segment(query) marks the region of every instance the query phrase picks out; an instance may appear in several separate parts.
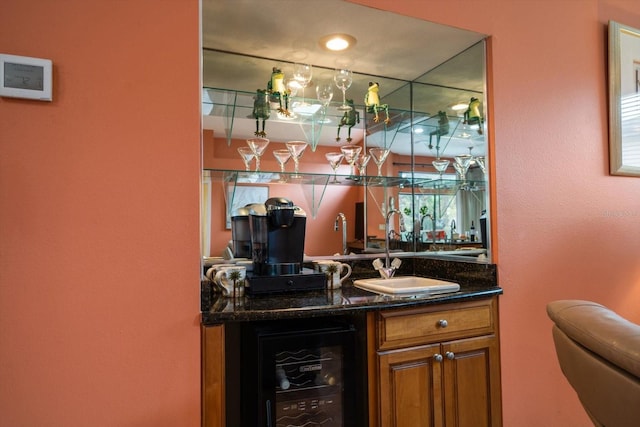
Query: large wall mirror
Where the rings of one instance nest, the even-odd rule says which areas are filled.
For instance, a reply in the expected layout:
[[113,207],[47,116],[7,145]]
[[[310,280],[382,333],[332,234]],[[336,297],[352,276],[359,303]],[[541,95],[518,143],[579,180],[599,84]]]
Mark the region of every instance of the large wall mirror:
[[[203,256],[218,256],[230,239],[229,217],[233,203],[242,203],[247,194],[288,197],[308,213],[305,254],[317,258],[344,254],[344,247],[356,256],[383,251],[386,239],[385,220],[390,208],[400,210],[390,220],[390,250],[474,262],[491,262],[491,248],[488,227],[490,221],[487,164],[486,78],[485,35],[390,13],[338,0],[282,1],[274,2],[288,18],[283,24],[250,2],[237,2],[232,9],[219,1],[203,0],[203,124],[204,130],[203,225]],[[312,81],[304,88],[294,88],[288,103],[291,116],[279,115],[274,104],[263,126],[270,144],[261,158],[260,172],[255,174],[255,161],[250,164],[248,174],[237,150],[262,129],[262,121],[254,118],[254,103],[271,80],[274,67],[284,73],[285,82],[294,75],[294,63],[305,63],[313,65]],[[388,153],[380,167],[371,159],[362,173],[343,162],[335,171],[330,167],[326,154],[340,151],[343,145],[360,146],[365,154],[373,147]],[[294,139],[310,143],[300,161],[298,182],[294,180],[291,160],[282,175],[274,153]],[[341,54],[322,50],[317,40],[330,33],[347,33],[356,39],[355,47]],[[373,81],[378,84],[380,103],[388,105],[388,113],[382,110],[377,123],[363,101]],[[353,71],[352,83],[346,91],[346,99],[353,102],[353,110],[343,110],[343,95],[333,80],[337,68]],[[324,104],[318,95],[323,85],[332,86],[333,99]],[[348,227],[343,240],[343,217]]]

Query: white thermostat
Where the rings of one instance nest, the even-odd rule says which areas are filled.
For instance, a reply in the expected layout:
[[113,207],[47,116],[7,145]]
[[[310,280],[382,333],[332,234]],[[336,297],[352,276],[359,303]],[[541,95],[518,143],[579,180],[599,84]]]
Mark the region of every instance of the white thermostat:
[[0,54],[0,96],[48,101],[52,101],[52,60],[37,58],[4,54]]

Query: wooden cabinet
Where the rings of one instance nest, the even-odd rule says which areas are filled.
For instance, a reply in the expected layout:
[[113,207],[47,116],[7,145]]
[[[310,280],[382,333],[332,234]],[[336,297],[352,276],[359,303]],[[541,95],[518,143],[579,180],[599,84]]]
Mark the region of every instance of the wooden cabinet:
[[452,427],[496,427],[502,425],[501,403],[497,297],[468,302],[406,309],[395,309],[368,314],[369,378],[369,409],[370,427],[413,427],[417,426]]
[[202,427],[222,427],[226,426],[225,413],[225,349],[224,326],[220,325],[214,326],[201,326],[202,376],[201,392],[202,394]]

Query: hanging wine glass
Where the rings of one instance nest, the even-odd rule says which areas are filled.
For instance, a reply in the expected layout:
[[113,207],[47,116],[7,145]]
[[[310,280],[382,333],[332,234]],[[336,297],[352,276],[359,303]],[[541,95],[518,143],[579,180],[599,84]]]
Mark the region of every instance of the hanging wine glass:
[[245,171],[250,171],[250,164],[253,159],[255,156],[254,152],[248,147],[238,147],[237,151],[240,154],[245,166]]
[[354,163],[358,170],[359,175],[361,176],[365,176],[366,174],[366,167],[371,158],[371,156],[372,155],[363,153],[359,155],[356,158]]
[[387,157],[390,151],[391,150],[383,148],[377,147],[369,148],[369,152],[377,166],[377,175],[378,177],[382,176],[381,168]]
[[344,158],[344,154],[340,152],[330,152],[325,154],[325,156],[334,172],[334,178],[333,183],[337,183],[338,182],[337,177],[337,170],[341,163]]
[[350,168],[350,175],[355,177],[355,168],[354,164],[357,157],[360,153],[363,147],[352,145],[341,146],[341,152],[343,153],[345,161],[349,164]]
[[442,179],[443,174],[449,166],[450,162],[448,159],[444,159],[437,158],[437,159],[432,161],[432,164],[436,170],[439,174],[440,179]]
[[249,147],[255,155],[256,163],[256,172],[260,172],[260,159],[262,155],[266,149],[270,141],[266,138],[251,138],[246,140]]
[[345,69],[336,69],[334,75],[334,81],[337,87],[342,91],[343,97],[343,104],[337,108],[338,110],[345,111],[351,110],[351,108],[346,102],[346,91],[351,85],[353,80],[353,76],[352,71]]
[[304,89],[308,86],[311,81],[312,75],[312,65],[308,64],[296,63],[294,65],[294,71],[293,75],[295,80],[298,82],[302,89],[302,102],[300,105],[304,106],[309,105],[305,102],[304,93]]
[[285,143],[285,144],[293,159],[294,163],[294,173],[293,178],[300,178],[299,171],[299,161],[308,145],[308,143],[304,141],[290,141]]
[[316,95],[322,106],[322,118],[318,123],[330,123],[331,121],[326,116],[327,110],[330,103],[333,97],[333,84],[325,82],[320,82],[316,87]]

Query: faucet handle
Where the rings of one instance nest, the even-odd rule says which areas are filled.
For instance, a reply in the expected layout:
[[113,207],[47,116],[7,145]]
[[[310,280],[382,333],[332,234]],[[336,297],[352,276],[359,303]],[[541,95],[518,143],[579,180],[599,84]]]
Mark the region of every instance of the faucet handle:
[[374,260],[373,263],[372,263],[375,269],[378,270],[384,267],[383,263],[380,258],[378,258]]
[[391,265],[394,269],[398,269],[401,266],[402,262],[399,258],[394,258],[391,263]]

